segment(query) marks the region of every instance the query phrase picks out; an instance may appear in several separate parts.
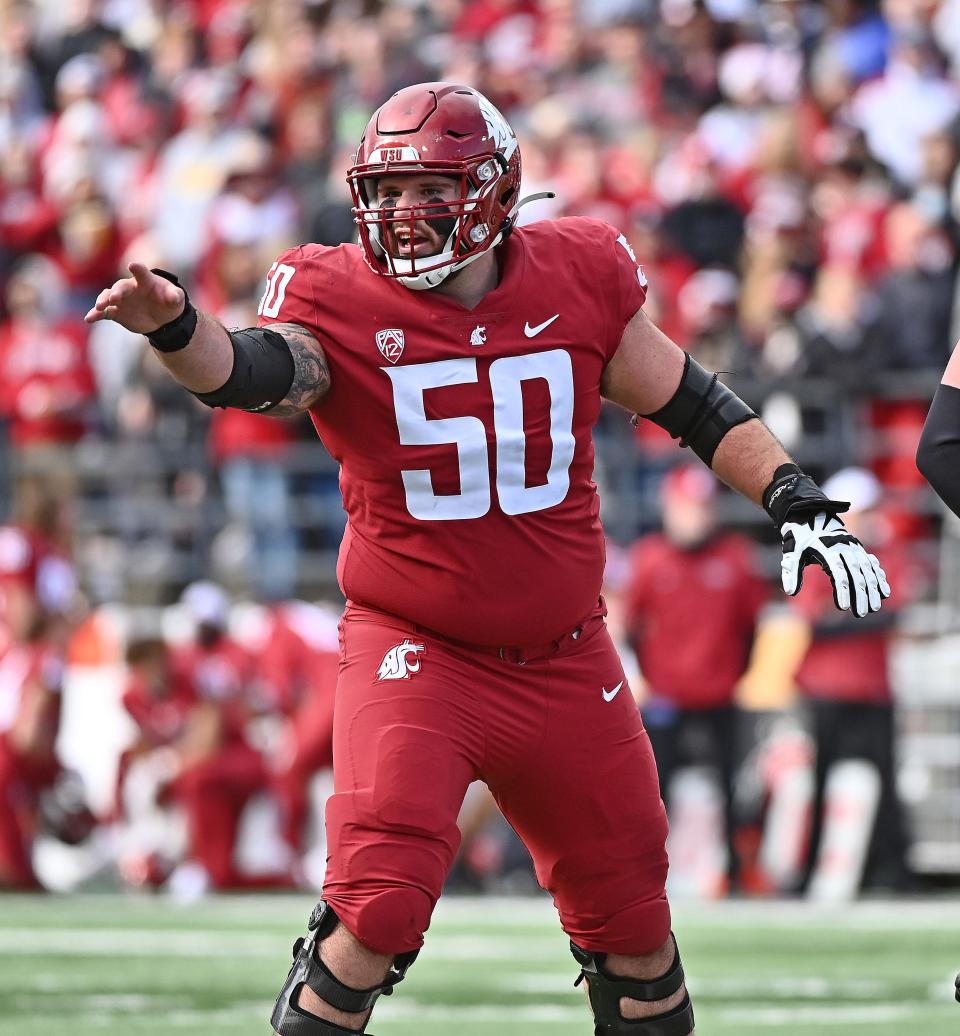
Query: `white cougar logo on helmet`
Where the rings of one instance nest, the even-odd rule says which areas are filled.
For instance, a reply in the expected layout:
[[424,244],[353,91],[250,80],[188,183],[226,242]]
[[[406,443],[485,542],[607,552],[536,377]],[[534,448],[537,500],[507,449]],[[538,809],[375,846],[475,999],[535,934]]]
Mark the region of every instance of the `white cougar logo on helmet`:
[[476,96],[480,112],[487,125],[488,133],[496,148],[508,161],[518,146],[518,141],[512,129],[498,109],[483,95],[476,91]]
[[419,672],[421,668],[419,653],[425,651],[425,644],[414,644],[406,638],[402,643],[390,649],[385,655],[378,671],[378,681],[407,679],[414,674]]

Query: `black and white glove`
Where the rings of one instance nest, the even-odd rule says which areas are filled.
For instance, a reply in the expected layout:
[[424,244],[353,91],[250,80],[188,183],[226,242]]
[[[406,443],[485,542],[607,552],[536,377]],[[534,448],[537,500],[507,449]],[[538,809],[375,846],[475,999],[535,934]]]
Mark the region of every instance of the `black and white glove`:
[[813,562],[821,566],[831,580],[835,605],[841,610],[852,610],[858,618],[879,610],[883,599],[890,596],[891,590],[877,556],[868,553],[858,539],[847,530],[838,515],[849,509],[849,504],[828,499],[812,479],[805,475],[794,465],[781,465],[763,496],[764,506],[779,529],[783,548],[781,568],[783,589],[790,596],[796,595],[801,587],[804,567]]

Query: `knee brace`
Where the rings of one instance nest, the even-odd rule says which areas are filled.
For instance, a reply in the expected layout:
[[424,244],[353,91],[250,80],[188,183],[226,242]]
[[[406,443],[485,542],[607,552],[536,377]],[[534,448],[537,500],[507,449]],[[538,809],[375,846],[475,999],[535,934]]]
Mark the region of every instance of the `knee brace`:
[[570,941],[571,952],[582,969],[575,986],[587,978],[589,999],[596,1023],[595,1036],[688,1036],[694,1032],[694,1015],[689,995],[685,995],[683,1002],[677,1007],[663,1014],[635,1020],[624,1019],[621,1013],[619,1002],[624,997],[646,1002],[662,1000],[671,996],[684,986],[684,973],[674,938],[674,960],[667,972],[657,979],[643,980],[612,975],[603,967],[607,954],[588,952]]
[[363,1033],[365,1025],[359,1030],[350,1030],[310,1014],[296,1004],[304,984],[320,998],[334,1008],[349,1013],[362,1013],[370,1010],[381,995],[390,995],[415,959],[419,950],[397,955],[391,968],[383,983],[370,988],[357,990],[342,984],[330,971],[314,951],[316,946],[334,930],[338,920],[337,914],[322,900],[308,918],[308,936],[296,940],[293,949],[293,962],[283,987],[277,997],[271,1017],[271,1025],[278,1036],[340,1036]]

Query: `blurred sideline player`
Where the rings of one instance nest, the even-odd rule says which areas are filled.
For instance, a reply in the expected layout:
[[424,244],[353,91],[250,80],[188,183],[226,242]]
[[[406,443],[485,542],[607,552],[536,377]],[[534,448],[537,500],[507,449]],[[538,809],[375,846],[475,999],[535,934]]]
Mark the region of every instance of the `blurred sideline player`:
[[292,883],[285,872],[253,876],[239,872],[234,859],[241,815],[253,795],[268,788],[269,777],[264,758],[247,740],[246,727],[250,716],[254,661],[252,655],[226,633],[230,600],[219,585],[203,581],[189,585],[180,599],[194,623],[193,641],[174,651],[173,666],[182,670],[197,696],[178,744],[178,772],[171,784],[171,795],[184,811],[187,820],[190,861],[200,867],[197,879],[218,889],[286,886]]
[[326,606],[309,605],[302,602],[274,603],[268,608],[264,625],[255,641],[256,676],[263,707],[269,716],[284,718],[282,736],[267,756],[271,769],[271,786],[280,808],[281,835],[297,858],[304,852],[309,817],[310,783],[315,774],[333,766],[334,702],[339,663],[339,642],[337,620]]
[[[900,891],[914,887],[907,863],[907,840],[903,812],[896,789],[895,710],[890,674],[890,655],[898,612],[918,592],[919,570],[897,543],[880,507],[882,490],[877,477],[863,468],[846,468],[827,479],[823,491],[852,502],[846,521],[851,531],[877,545],[883,552],[884,564],[899,589],[893,606],[855,622],[833,607],[829,581],[814,572],[805,591],[792,604],[811,626],[811,641],[794,679],[807,706],[815,750],[814,795],[805,879],[829,897],[832,884],[855,893],[858,887]],[[840,762],[854,760],[867,764],[865,768],[835,769]]]
[[552,893],[589,994],[598,1033],[688,1034],[694,1022],[666,899],[666,822],[650,746],[603,617],[603,546],[591,434],[603,396],[662,424],[739,491],[767,507],[783,537],[785,590],[793,594],[808,560],[825,564],[835,580],[837,605],[865,616],[890,592],[881,569],[836,517],[844,508],[803,475],[748,407],[655,328],[642,311],[647,281],[625,237],[598,220],[565,219],[516,228],[521,166],[517,136],[489,100],[469,87],[434,82],[401,89],[372,116],[348,175],[361,244],[330,248],[308,244],[282,254],[268,272],[259,328],[230,332],[191,305],[173,276],[131,263],[131,276],[102,291],[86,320],[112,319],[147,336],[173,377],[207,404],[286,416],[306,410],[340,468],[347,525],[337,572],[346,598],[335,720],[335,792],[326,809],[329,861],[323,895],[276,1004],[271,1023],[282,1036],[330,1036],[363,1031],[376,998],[399,982],[416,956],[459,841],[455,820],[468,784],[481,777],[530,850],[540,883]]
[[944,502],[955,514],[960,515],[960,349],[954,348],[927,415],[918,447],[916,459],[918,468]]
[[684,465],[671,470],[661,486],[663,532],[642,538],[633,548],[626,594],[626,631],[648,689],[641,702],[642,717],[656,756],[662,797],[670,806],[669,789],[674,774],[685,765],[709,763],[718,773],[723,798],[728,880],[733,887],[738,881],[738,856],[734,842],[734,779],[737,760],[738,712],[735,702],[735,688],[748,666],[759,615],[770,593],[756,567],[753,544],[742,535],[717,529],[715,479],[705,468]]
[[38,486],[27,486],[22,497],[24,513],[18,523],[0,526],[0,887],[27,889],[40,887],[31,862],[34,838],[43,826],[64,840],[79,841],[91,830],[93,819],[84,805],[61,803],[66,775],[55,750],[60,724],[65,654],[73,624],[71,618],[76,602],[76,580],[66,547],[66,510],[53,494]]

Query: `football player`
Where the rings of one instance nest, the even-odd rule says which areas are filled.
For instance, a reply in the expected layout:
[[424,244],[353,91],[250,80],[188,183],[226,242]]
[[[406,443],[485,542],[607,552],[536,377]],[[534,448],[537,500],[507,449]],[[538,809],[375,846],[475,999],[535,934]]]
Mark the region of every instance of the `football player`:
[[600,591],[604,556],[590,432],[605,397],[666,427],[737,491],[765,506],[783,534],[783,587],[795,594],[804,565],[816,560],[831,573],[837,606],[865,616],[889,593],[883,571],[837,517],[847,505],[826,498],[742,401],[659,331],[642,311],[647,281],[625,237],[601,221],[573,218],[516,227],[522,167],[517,137],[494,105],[470,86],[430,82],[400,90],[372,115],[348,175],[360,243],[331,248],[308,244],[282,254],[269,270],[257,328],[230,332],[193,306],[173,275],[132,262],[129,274],[101,293],[86,320],[111,319],[146,336],[174,378],[206,404],[280,415],[307,412],[338,463],[348,523],[337,569],[345,598],[335,722],[334,792],[326,807],[329,863],[321,902],[312,914],[271,1020],[279,1036],[336,1036],[363,1031],[375,1000],[399,983],[416,956],[459,839],[455,820],[468,784],[482,778],[531,852],[540,882],[552,895],[587,989],[597,1033],[684,1036],[695,1027],[664,888],[666,822],[650,746],[605,623]]
[[916,459],[919,470],[948,507],[956,514],[960,516],[960,350],[955,349],[949,360],[927,416],[918,448]]

